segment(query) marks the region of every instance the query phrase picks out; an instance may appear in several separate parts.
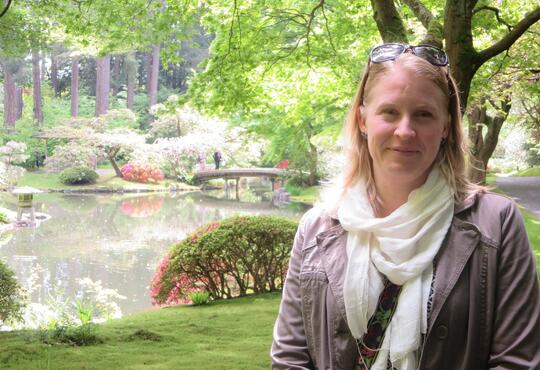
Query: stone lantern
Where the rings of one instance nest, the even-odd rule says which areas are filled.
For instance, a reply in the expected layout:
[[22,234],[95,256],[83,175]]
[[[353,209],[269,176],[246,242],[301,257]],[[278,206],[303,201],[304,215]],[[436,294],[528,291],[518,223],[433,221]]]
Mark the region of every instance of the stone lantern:
[[35,210],[33,202],[33,194],[42,192],[40,190],[29,187],[19,187],[21,188],[16,188],[11,192],[18,197],[17,223],[21,222],[23,213],[30,213],[30,220],[33,225],[35,222]]

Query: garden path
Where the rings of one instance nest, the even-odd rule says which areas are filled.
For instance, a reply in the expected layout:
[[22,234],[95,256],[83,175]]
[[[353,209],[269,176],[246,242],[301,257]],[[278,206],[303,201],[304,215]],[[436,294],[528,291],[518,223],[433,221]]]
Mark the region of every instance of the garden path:
[[496,185],[503,191],[510,196],[516,201],[532,212],[535,216],[540,217],[540,177],[504,177],[496,177]]

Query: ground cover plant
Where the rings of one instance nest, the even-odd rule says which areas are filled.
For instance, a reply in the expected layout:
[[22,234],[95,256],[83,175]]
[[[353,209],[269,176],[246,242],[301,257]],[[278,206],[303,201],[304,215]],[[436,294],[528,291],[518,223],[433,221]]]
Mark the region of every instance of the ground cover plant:
[[200,228],[178,244],[174,245],[162,261],[151,283],[151,297],[154,304],[171,304],[189,301],[189,293],[197,291],[207,291],[212,299],[229,298],[253,293],[257,294],[281,289],[286,273],[290,250],[296,230],[296,223],[283,218],[268,216],[237,216],[218,222],[208,224]]
[[47,344],[42,341],[40,331],[35,330],[8,332],[0,332],[0,369],[85,369],[89,370],[114,369],[194,369],[251,370],[266,369],[270,367],[269,351],[272,339],[272,328],[278,309],[280,297],[279,293],[272,293],[229,300],[215,301],[203,306],[178,306],[134,314],[96,326],[96,334],[103,341],[90,346],[76,347],[56,342]]

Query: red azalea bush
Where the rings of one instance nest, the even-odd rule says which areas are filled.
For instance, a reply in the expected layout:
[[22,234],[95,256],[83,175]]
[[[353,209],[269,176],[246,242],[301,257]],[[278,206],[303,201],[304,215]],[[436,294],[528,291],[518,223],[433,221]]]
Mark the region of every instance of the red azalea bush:
[[155,183],[164,179],[164,175],[163,171],[159,169],[146,164],[142,165],[129,163],[121,167],[122,178],[129,181],[133,181],[142,183],[153,182]]
[[286,275],[290,249],[293,241],[297,225],[292,221],[278,217],[268,216],[237,216],[218,222],[211,223],[200,228],[172,248],[162,261],[151,283],[151,298],[154,305],[181,303],[189,303],[189,294],[198,291],[207,291],[212,299],[219,299],[273,291],[281,289]]

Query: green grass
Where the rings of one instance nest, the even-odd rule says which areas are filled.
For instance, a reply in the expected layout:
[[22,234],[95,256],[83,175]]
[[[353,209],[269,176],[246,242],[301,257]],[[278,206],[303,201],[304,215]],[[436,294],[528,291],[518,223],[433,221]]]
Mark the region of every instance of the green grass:
[[55,173],[47,173],[40,171],[36,171],[34,172],[27,172],[18,181],[17,186],[28,186],[43,190],[48,189],[64,190],[67,189],[93,189],[105,187],[115,190],[119,188],[129,189],[154,190],[168,188],[169,184],[175,184],[179,189],[188,190],[199,189],[196,187],[190,186],[183,183],[167,180],[162,181],[156,184],[149,183],[144,184],[126,181],[118,177],[113,173],[101,174],[96,183],[91,185],[64,185],[59,180],[59,174]]
[[536,217],[524,208],[521,208],[521,212],[524,218],[525,225],[531,246],[536,257],[537,265],[540,274],[540,219]]
[[280,294],[275,293],[226,301],[213,302],[205,306],[179,306],[139,313],[98,325],[97,334],[103,339],[103,343],[85,347],[72,347],[64,345],[46,345],[39,340],[41,334],[37,331],[0,332],[0,369],[83,369],[87,370],[96,369],[242,369],[251,370],[270,368],[269,352],[272,339],[272,329],[280,301]]
[[311,186],[313,187],[304,188],[294,187],[294,191],[291,195],[291,201],[309,204],[314,204],[318,199],[321,188],[320,186]]
[[540,176],[540,167],[532,167],[534,168],[529,168],[518,172],[512,176],[522,177],[525,177]]

